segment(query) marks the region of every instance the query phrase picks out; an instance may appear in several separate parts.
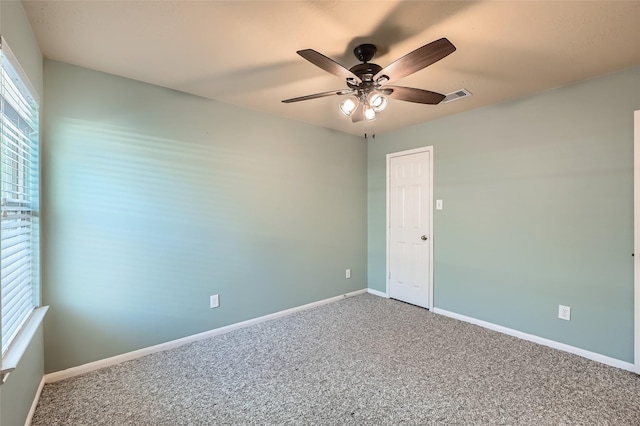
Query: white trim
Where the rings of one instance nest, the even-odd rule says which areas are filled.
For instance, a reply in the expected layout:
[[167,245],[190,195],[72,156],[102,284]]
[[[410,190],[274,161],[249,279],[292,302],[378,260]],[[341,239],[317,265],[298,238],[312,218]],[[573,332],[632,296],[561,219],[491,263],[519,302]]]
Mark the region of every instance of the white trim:
[[369,288],[367,290],[368,293],[376,296],[385,298],[389,298],[388,293],[386,293],[376,290]]
[[634,111],[634,260],[634,330],[634,354],[635,372],[640,374],[640,262],[639,258],[640,256],[640,110]]
[[386,258],[385,280],[387,298],[390,293],[390,276],[389,259],[390,255],[389,244],[390,215],[389,192],[389,170],[391,158],[415,154],[425,152],[429,152],[430,169],[429,190],[429,269],[428,286],[429,298],[428,309],[433,310],[434,296],[433,251],[434,247],[433,228],[433,193],[434,183],[433,179],[434,173],[434,147],[432,145],[398,152],[390,153],[386,155],[386,167],[385,171],[386,187],[386,220],[385,224],[386,228],[386,238],[385,242]]
[[484,321],[438,308],[434,308],[431,312],[473,324],[495,331],[516,337],[525,340],[570,353],[601,363],[633,372],[635,368],[634,364],[593,352],[544,338]]
[[0,369],[0,385],[6,381],[10,373],[15,370],[41,324],[49,306],[39,307],[34,309],[8,348],[1,362]]
[[285,316],[298,312],[341,300],[350,297],[366,293],[368,289],[362,289],[356,291],[303,305],[237,323],[232,324],[204,332],[130,352],[52,373],[46,374],[44,377],[46,383],[50,383],[81,375],[99,369],[142,357],[154,353],[182,346],[190,343],[226,333]]
[[45,383],[45,377],[43,376],[41,380],[35,395],[29,412],[25,421],[25,426],[30,426],[37,407],[40,397],[42,391]]

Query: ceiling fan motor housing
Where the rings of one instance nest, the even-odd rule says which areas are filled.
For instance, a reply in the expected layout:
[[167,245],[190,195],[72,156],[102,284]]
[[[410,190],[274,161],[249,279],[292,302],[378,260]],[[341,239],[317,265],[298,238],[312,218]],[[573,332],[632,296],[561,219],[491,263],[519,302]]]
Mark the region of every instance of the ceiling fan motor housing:
[[359,77],[362,83],[358,83],[354,81],[346,80],[348,86],[353,89],[362,89],[366,91],[373,90],[377,84],[373,80],[373,76],[377,74],[383,68],[377,64],[371,63],[362,63],[354,66],[349,69],[352,73]]
[[[367,83],[372,81],[374,75],[376,75],[383,67],[373,63],[368,63],[375,55],[377,49],[375,45],[371,44],[362,44],[354,47],[354,54],[356,58],[362,62],[348,69],[359,78],[364,84],[359,86],[366,90]],[[347,80],[347,84],[352,88],[358,88],[359,85]]]

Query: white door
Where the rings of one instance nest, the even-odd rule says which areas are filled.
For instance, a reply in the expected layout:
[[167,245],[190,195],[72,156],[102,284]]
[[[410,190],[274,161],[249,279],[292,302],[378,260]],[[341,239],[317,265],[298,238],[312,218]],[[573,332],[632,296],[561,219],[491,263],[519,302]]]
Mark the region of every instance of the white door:
[[389,297],[427,308],[432,308],[431,273],[431,212],[432,198],[431,194],[432,176],[432,147],[409,151],[387,155],[388,238],[387,243],[388,271],[388,291]]

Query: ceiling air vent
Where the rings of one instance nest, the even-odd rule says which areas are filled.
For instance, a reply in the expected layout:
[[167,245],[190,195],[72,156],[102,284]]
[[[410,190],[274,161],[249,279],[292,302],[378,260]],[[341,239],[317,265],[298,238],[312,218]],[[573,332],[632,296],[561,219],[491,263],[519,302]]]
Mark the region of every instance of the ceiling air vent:
[[446,96],[441,103],[446,103],[459,100],[468,97],[472,95],[473,94],[466,89],[460,89],[453,92],[446,94]]

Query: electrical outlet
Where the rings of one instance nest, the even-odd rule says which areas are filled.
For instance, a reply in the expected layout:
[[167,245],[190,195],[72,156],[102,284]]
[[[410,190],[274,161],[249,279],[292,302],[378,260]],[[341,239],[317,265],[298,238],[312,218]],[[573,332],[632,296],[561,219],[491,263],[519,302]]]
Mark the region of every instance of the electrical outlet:
[[559,305],[558,318],[569,321],[571,316],[571,309],[569,306]]
[[346,279],[350,279],[351,277],[351,269],[346,269],[345,275]]
[[217,295],[211,295],[210,298],[210,308],[215,308],[219,307],[219,296]]

